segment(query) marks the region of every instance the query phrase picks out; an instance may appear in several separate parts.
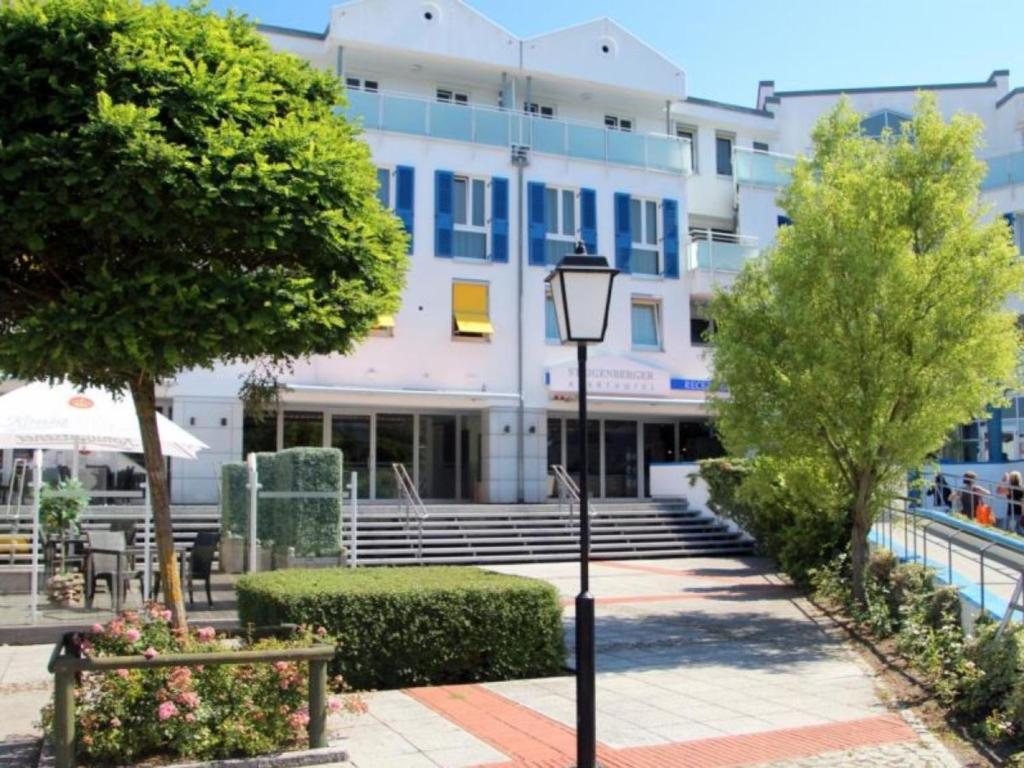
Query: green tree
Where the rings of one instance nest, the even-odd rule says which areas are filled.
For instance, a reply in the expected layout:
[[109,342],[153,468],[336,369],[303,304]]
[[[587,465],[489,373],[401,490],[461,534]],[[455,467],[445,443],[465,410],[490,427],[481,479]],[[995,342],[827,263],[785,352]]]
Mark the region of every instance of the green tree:
[[1006,299],[1022,287],[1022,269],[1001,216],[985,224],[987,212],[978,199],[984,165],[974,157],[979,145],[980,122],[961,114],[944,123],[932,97],[922,96],[903,131],[874,140],[860,135],[860,117],[844,100],[815,126],[811,157],[799,160],[780,202],[793,224],[779,229],[775,248],[744,268],[730,291],[717,293],[712,303],[715,378],[729,393],[716,404],[718,428],[732,455],[755,452],[783,460],[819,460],[848,499],[851,555],[855,594],[862,599],[868,533],[879,506],[890,500],[907,472],[940,447],[953,427],[977,416],[1015,385],[1020,337]]
[[214,15],[198,5],[181,8],[132,0],[5,0],[0,3],[0,371],[22,379],[67,379],[132,393],[138,412],[151,488],[159,557],[177,623],[185,624],[185,613],[175,567],[165,469],[155,423],[156,386],[180,371],[236,361],[278,363],[313,354],[347,353],[381,315],[396,310],[405,273],[407,239],[398,220],[377,202],[375,174],[367,147],[335,110],[343,98],[337,78],[289,55],[274,52],[244,17]]

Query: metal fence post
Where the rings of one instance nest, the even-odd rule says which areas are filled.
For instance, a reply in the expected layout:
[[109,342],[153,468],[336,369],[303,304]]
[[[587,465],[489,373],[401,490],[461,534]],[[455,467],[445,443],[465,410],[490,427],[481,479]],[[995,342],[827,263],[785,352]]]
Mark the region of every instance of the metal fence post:
[[152,598],[152,540],[151,523],[152,513],[150,497],[148,475],[143,485],[144,545],[144,560],[143,583],[144,601]]
[[53,730],[56,768],[74,768],[75,764],[75,700],[74,696],[75,678],[74,672],[58,670],[55,674],[55,704]]
[[327,681],[327,662],[322,660],[310,660],[309,665],[309,722],[308,726],[309,744],[311,749],[327,747],[326,731],[327,699],[326,685]]
[[256,453],[250,453],[247,458],[248,470],[249,512],[249,553],[248,572],[255,572],[259,570],[259,560],[257,552],[258,499],[258,493],[259,489]]
[[358,479],[357,472],[353,471],[350,475],[351,522],[351,549],[349,561],[350,567],[355,568],[357,564],[358,553],[357,548],[358,506]]

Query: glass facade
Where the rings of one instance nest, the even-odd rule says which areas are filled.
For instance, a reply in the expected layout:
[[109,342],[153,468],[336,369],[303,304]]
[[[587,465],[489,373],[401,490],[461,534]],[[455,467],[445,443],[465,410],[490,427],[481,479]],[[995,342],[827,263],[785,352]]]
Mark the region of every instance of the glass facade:
[[323,413],[319,411],[290,411],[284,411],[283,420],[283,448],[302,447],[319,447],[323,445]]
[[331,445],[343,452],[343,470],[347,475],[353,471],[357,473],[358,498],[369,498],[370,480],[369,470],[371,447],[371,417],[367,415],[334,415],[331,420]]

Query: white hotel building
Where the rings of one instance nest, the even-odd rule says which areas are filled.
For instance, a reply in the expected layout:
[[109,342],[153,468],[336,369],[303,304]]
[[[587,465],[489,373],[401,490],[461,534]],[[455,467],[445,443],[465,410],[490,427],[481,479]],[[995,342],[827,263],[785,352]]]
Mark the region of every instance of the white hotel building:
[[[162,393],[173,418],[212,446],[197,462],[173,461],[173,500],[178,503],[216,502],[220,463],[241,460],[245,452],[303,445],[336,445],[345,451],[346,470],[359,471],[361,498],[392,497],[391,462],[404,462],[425,499],[501,502],[537,502],[550,495],[549,464],[575,468],[575,351],[558,345],[543,277],[577,239],[623,270],[616,282],[606,342],[591,351],[592,488],[604,498],[646,496],[651,463],[692,461],[719,451],[704,412],[710,373],[702,340],[706,302],[715,284],[727,284],[739,266],[769,244],[784,220],[774,201],[793,155],[807,151],[813,122],[845,92],[866,117],[864,131],[876,133],[906,117],[919,90],[934,91],[946,116],[962,109],[982,116],[991,168],[984,188],[996,215],[1024,211],[1024,89],[1009,90],[1006,70],[974,83],[783,92],[762,81],[754,106],[735,106],[689,95],[684,70],[612,21],[603,18],[523,40],[458,0],[357,0],[335,7],[322,34],[263,26],[272,45],[339,73],[348,86],[348,118],[361,122],[381,179],[381,196],[412,232],[411,264],[401,309],[352,355],[323,357],[299,364],[287,377],[278,418],[258,425],[246,419],[237,396],[242,368],[182,373]],[[1011,433],[1003,448],[1018,458],[1018,415],[1012,410],[964,431],[966,458],[986,458],[985,428]]]

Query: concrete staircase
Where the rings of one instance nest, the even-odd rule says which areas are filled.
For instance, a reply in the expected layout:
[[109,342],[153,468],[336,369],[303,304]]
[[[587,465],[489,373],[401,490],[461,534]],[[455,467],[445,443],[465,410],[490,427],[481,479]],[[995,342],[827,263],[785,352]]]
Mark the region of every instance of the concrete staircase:
[[[403,509],[389,505],[362,505],[359,510],[357,559],[360,565],[429,563],[476,564],[574,560],[578,555],[578,519],[556,504],[514,505],[452,505],[426,506],[428,515],[422,522],[422,546],[419,522],[414,513],[407,524]],[[602,502],[591,507],[592,553],[593,559],[618,559],[751,554],[754,541],[710,514],[688,509],[685,502],[622,502]]]

